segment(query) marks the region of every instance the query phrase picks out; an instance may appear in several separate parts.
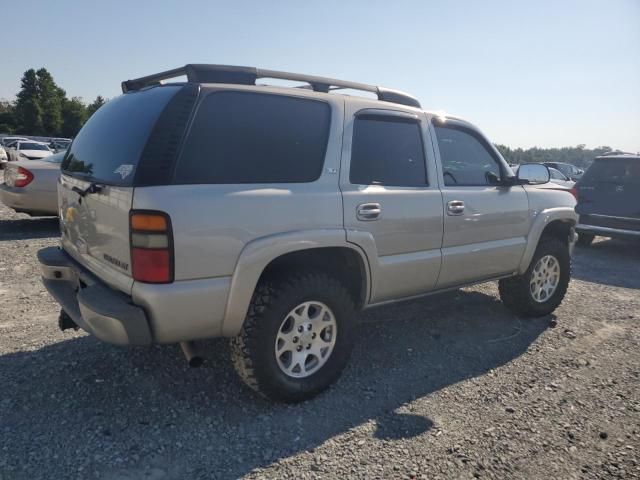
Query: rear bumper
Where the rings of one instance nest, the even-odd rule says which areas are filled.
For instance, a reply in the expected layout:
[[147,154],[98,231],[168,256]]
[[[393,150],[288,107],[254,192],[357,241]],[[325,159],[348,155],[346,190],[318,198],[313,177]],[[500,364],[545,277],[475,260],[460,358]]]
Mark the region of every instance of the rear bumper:
[[58,215],[57,208],[57,202],[53,202],[49,200],[44,192],[30,190],[28,186],[23,188],[10,187],[5,184],[0,184],[0,201],[7,206],[19,212],[31,213],[35,213],[54,216]]
[[600,226],[596,226],[584,224],[579,224],[576,226],[576,230],[578,233],[582,233],[614,238],[640,238],[640,231],[617,228],[604,227]]
[[40,263],[44,286],[79,327],[103,341],[119,345],[146,345],[152,343],[151,329],[145,311],[140,307],[132,304],[130,297],[105,285],[62,250],[55,247],[49,247],[38,251],[38,259]]
[[170,343],[216,337],[223,335],[222,327],[230,284],[230,277],[224,277],[175,282],[171,284],[148,284],[135,281],[130,296],[110,287],[75,260],[61,248],[49,247],[38,251],[44,286],[80,328],[107,342],[120,345],[144,345],[152,343]]

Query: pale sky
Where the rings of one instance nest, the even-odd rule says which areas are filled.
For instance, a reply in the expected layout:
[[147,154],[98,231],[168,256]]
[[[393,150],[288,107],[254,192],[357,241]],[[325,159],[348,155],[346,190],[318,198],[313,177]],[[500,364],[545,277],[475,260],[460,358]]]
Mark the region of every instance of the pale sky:
[[2,29],[3,59],[0,65],[0,98],[15,98],[23,71],[44,66],[69,96],[82,96],[87,103],[99,94],[109,98],[120,94],[120,81],[191,63],[210,63],[244,65],[327,76],[403,89],[419,98],[425,110],[439,110],[462,116],[479,126],[494,142],[516,147],[574,146],[583,143],[590,147],[605,145],[630,151],[640,151],[640,0],[403,1],[319,2],[290,1],[268,2],[232,1],[146,1],[4,0]]

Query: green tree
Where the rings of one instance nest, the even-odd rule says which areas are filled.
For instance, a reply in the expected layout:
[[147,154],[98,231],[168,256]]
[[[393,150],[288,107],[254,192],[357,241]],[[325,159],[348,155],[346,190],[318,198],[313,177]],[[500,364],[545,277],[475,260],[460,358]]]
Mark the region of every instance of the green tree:
[[43,114],[39,96],[38,79],[34,69],[29,69],[24,74],[21,81],[21,88],[18,94],[15,109],[15,121],[17,125],[17,130],[21,132],[37,135],[42,131],[42,118]]
[[87,108],[80,97],[74,97],[70,99],[64,98],[62,104],[62,125],[61,136],[66,137],[74,137],[78,132],[86,120],[87,116]]
[[100,95],[98,95],[94,101],[87,108],[87,119],[93,115],[100,107],[106,103],[106,100]]
[[62,104],[65,97],[65,92],[56,85],[51,75],[45,68],[41,68],[36,72],[37,80],[39,104],[42,110],[42,129],[41,134],[47,136],[56,136],[61,132],[63,123],[62,110]]
[[8,101],[4,100],[0,100],[0,133],[7,133],[9,134],[14,133],[17,126],[15,122],[15,105]]

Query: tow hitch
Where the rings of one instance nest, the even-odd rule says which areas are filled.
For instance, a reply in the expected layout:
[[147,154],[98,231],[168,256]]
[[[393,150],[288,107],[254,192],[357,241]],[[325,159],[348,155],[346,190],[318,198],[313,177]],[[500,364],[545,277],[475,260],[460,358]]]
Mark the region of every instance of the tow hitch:
[[69,329],[73,329],[77,331],[79,327],[67,313],[62,309],[61,309],[58,320],[58,325],[61,331]]

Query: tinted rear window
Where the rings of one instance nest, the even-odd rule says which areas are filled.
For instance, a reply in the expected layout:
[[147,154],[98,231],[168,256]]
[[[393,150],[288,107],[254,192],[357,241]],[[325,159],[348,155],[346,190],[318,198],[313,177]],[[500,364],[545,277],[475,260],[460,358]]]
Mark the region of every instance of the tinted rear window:
[[640,160],[636,159],[617,159],[611,158],[609,159],[596,160],[587,170],[579,182],[580,186],[591,186],[595,187],[605,184],[612,184],[640,188]]
[[111,100],[93,114],[75,138],[62,164],[62,169],[65,173],[109,184],[127,186],[132,184],[134,176],[141,154],[153,127],[163,109],[180,88],[176,86],[166,86],[122,95]]
[[297,183],[314,181],[320,176],[324,160],[329,132],[330,118],[330,106],[320,101],[275,95],[243,92],[216,92],[205,98],[199,107],[175,173],[175,183],[187,184]]

